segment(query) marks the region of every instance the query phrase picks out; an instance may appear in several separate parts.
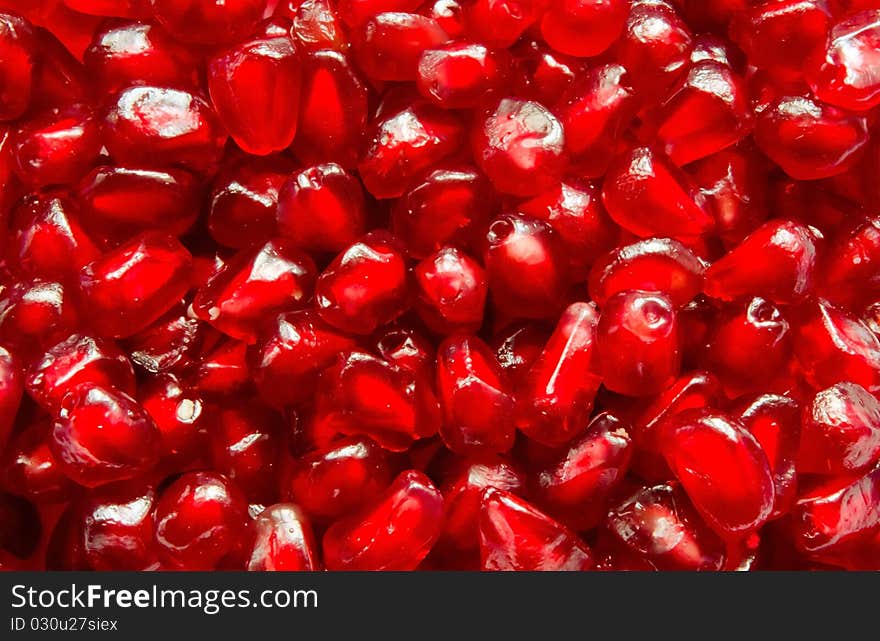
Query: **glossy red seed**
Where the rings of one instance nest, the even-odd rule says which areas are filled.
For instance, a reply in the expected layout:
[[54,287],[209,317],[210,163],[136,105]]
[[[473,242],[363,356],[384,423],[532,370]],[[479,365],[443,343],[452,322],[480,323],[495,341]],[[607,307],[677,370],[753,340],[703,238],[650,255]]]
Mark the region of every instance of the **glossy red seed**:
[[546,318],[555,315],[561,307],[567,284],[567,263],[564,247],[556,234],[547,223],[524,216],[505,214],[492,221],[486,234],[487,245],[484,262],[488,276],[491,298],[496,305],[509,314],[523,318]]
[[724,545],[712,531],[702,522],[685,494],[677,484],[661,484],[640,489],[609,511],[607,527],[612,537],[627,549],[649,564],[648,568],[662,570],[721,570],[725,560]]
[[522,378],[517,392],[518,408],[517,426],[532,439],[551,446],[559,446],[571,440],[586,426],[596,392],[601,381],[595,369],[595,346],[598,315],[594,306],[588,303],[573,303],[564,311],[543,350]]
[[114,93],[134,84],[147,84],[185,88],[198,86],[198,64],[192,53],[178,43],[160,26],[143,22],[110,23],[97,31],[83,56],[83,65],[89,76],[89,85],[103,94]]
[[754,139],[761,150],[790,176],[798,180],[812,180],[837,175],[849,170],[858,160],[868,141],[867,121],[862,117],[803,96],[786,96],[775,101],[758,115],[755,128]]
[[11,433],[14,421],[19,408],[22,396],[24,385],[18,364],[13,356],[6,348],[0,346],[0,449],[4,447]]
[[48,420],[42,420],[28,426],[9,441],[0,460],[0,485],[8,491],[38,503],[59,503],[67,501],[73,496],[75,485],[61,470],[50,449],[47,437],[51,428]]
[[868,540],[880,529],[880,465],[861,476],[843,476],[824,481],[808,489],[800,494],[792,512],[794,531],[794,541],[799,549],[809,554],[828,553]]
[[415,470],[409,470],[400,474],[377,502],[334,523],[326,532],[323,539],[323,555],[327,570],[414,570],[428,553],[440,535],[443,515],[443,497],[425,475]]
[[242,391],[249,384],[250,380],[246,358],[248,347],[246,342],[228,338],[220,338],[218,343],[210,350],[205,350],[199,358],[194,378],[194,385],[204,393],[217,395],[222,397]]
[[417,9],[421,3],[417,0],[340,0],[338,8],[341,19],[352,28],[362,25],[371,17],[384,12],[405,12]]
[[423,51],[444,43],[449,38],[433,18],[415,14],[396,12],[384,12],[373,16],[354,32],[352,44],[355,59],[362,71],[372,80],[387,81],[414,81],[418,74],[419,59]]
[[583,435],[571,443],[561,456],[537,473],[535,480],[538,502],[556,518],[579,531],[588,530],[600,524],[606,515],[610,496],[623,480],[628,470],[633,451],[633,441],[626,424],[612,414],[602,413],[593,418]]
[[463,6],[465,34],[474,40],[483,42],[491,47],[506,48],[511,46],[539,17],[544,4],[543,0],[476,0]]
[[489,487],[482,494],[479,522],[481,568],[488,571],[580,571],[593,569],[594,561],[590,548],[567,528],[524,501],[507,492]]
[[172,374],[166,373],[150,378],[138,386],[138,401],[155,423],[161,435],[160,455],[167,460],[188,461],[200,454],[200,449],[203,444],[202,433],[205,426],[203,401],[198,391],[188,387]]
[[185,90],[146,86],[135,86],[122,91],[112,100],[104,118],[104,142],[112,158],[119,163],[136,165],[157,166],[179,165],[199,171],[207,170],[217,162],[226,139],[226,134],[222,129],[211,106],[202,98]]
[[842,380],[858,384],[873,393],[880,391],[880,340],[861,320],[825,302],[820,301],[807,306],[799,320],[795,337],[795,354],[807,380],[816,390],[831,386]]
[[100,126],[88,107],[79,104],[46,112],[32,119],[23,121],[12,134],[13,169],[24,184],[34,187],[75,183],[96,164],[101,148]]
[[136,481],[100,487],[85,499],[80,513],[83,523],[83,549],[85,557],[92,568],[97,571],[120,570],[144,570],[156,563],[156,551],[153,538],[153,513],[156,503],[156,494],[153,488]]
[[447,339],[438,347],[436,384],[443,416],[440,434],[450,451],[463,455],[504,453],[512,447],[515,434],[513,419],[514,399],[508,390],[502,369],[490,348],[477,337],[459,335]]
[[433,331],[443,335],[474,332],[482,325],[484,308],[487,292],[487,283],[485,271],[477,261],[454,247],[445,247],[422,261],[414,268],[415,308],[423,322]]
[[145,18],[149,17],[149,0],[63,0],[65,5],[78,12],[91,15],[116,17]]
[[0,13],[0,66],[0,75],[3,79],[3,88],[0,94],[0,120],[5,121],[14,120],[24,114],[29,105],[32,89],[37,50],[32,27],[28,21],[16,14]]
[[285,149],[293,140],[297,129],[301,81],[301,67],[293,39],[282,22],[269,22],[251,39],[213,57],[208,64],[208,86],[212,102],[223,125],[242,150],[255,155],[264,155]]
[[64,281],[75,275],[83,266],[96,258],[100,252],[80,224],[82,217],[76,202],[61,190],[29,195],[13,210],[13,244],[9,249],[17,258],[21,270],[30,276]]
[[308,251],[339,252],[356,241],[366,231],[366,210],[363,189],[359,181],[335,163],[326,163],[303,169],[287,179],[278,196],[277,221],[279,233],[289,238],[298,246]]
[[739,141],[749,133],[751,126],[751,117],[744,80],[728,65],[712,60],[701,60],[691,66],[681,84],[677,86],[656,113],[657,125],[656,135],[663,150],[675,164],[681,166],[711,155]]
[[662,236],[695,236],[711,231],[714,221],[698,193],[688,182],[684,174],[674,167],[669,159],[662,154],[647,147],[634,147],[614,161],[604,179],[602,197],[610,216],[623,228],[641,237]]
[[289,14],[293,24],[291,32],[300,46],[309,51],[314,51],[325,49],[344,51],[348,48],[348,36],[340,18],[340,13],[335,3],[330,0],[305,0],[301,3],[297,0],[287,0],[279,3],[275,15]]
[[334,162],[349,170],[356,166],[368,118],[368,89],[345,54],[330,50],[312,52],[304,59],[299,122],[293,148],[297,157],[307,164]]
[[610,63],[585,70],[562,95],[555,109],[564,128],[566,149],[576,167],[591,176],[600,176],[606,171],[614,155],[621,150],[623,129],[635,115],[636,106],[633,91],[629,85],[627,71],[622,65]]
[[315,298],[318,312],[325,321],[343,331],[360,334],[368,334],[401,315],[409,305],[409,276],[407,266],[399,250],[397,240],[386,231],[376,231],[369,234],[347,248],[318,277],[315,287]]
[[809,406],[805,409],[797,465],[799,472],[837,475],[856,473],[880,460],[880,402],[860,385],[848,382],[840,382],[816,394]]
[[377,199],[400,197],[420,174],[459,149],[463,138],[463,129],[457,118],[449,113],[425,102],[415,102],[388,113],[384,113],[370,125],[367,135],[367,144],[358,164],[358,168],[365,187]]
[[134,478],[150,470],[158,458],[160,435],[155,423],[133,398],[112,388],[105,388],[89,383],[84,383],[71,389],[62,401],[50,434],[49,445],[55,459],[64,473],[78,484],[93,487],[115,481]]
[[200,207],[199,200],[202,195],[198,179],[188,171],[177,169],[156,169],[110,166],[95,167],[79,184],[78,193],[83,213],[83,223],[97,239],[127,239],[143,231],[163,229],[174,235],[180,235],[187,231],[194,223]]
[[711,265],[705,275],[704,292],[711,297],[729,301],[747,295],[758,295],[778,303],[790,303],[801,299],[812,289],[817,258],[816,237],[811,229],[794,221],[777,219],[762,225],[725,256]]
[[751,7],[737,15],[731,25],[731,36],[744,50],[752,64],[778,74],[801,75],[805,61],[816,56],[824,46],[829,27],[830,17],[826,2],[811,0],[778,0],[772,1],[753,2]]
[[482,236],[490,218],[497,210],[498,198],[487,179],[471,166],[434,169],[415,184],[396,201],[391,214],[391,228],[405,245],[408,254],[414,258],[424,258],[448,244],[473,249],[479,249]]
[[667,462],[700,512],[711,526],[721,533],[738,535],[758,529],[769,517],[773,508],[774,490],[772,473],[766,456],[756,438],[731,416],[703,409],[686,411],[670,419],[662,428],[661,448]]
[[89,310],[88,322],[101,336],[116,337],[128,337],[145,328],[171,308],[190,287],[186,279],[191,266],[191,255],[177,240],[169,236],[148,233],[136,237],[127,243],[105,254],[83,268],[79,278],[79,296],[83,310]]
[[[738,305],[717,321],[713,334],[709,340],[708,357],[714,370],[724,381],[736,388],[754,388],[766,383],[783,372],[792,353],[793,333],[783,311],[779,307],[757,296]],[[761,363],[760,368],[756,368],[755,363]]]
[[363,505],[374,502],[391,483],[392,471],[385,452],[370,439],[362,437],[348,437],[336,441],[324,448],[305,455],[295,461],[285,493],[318,520],[335,519]]
[[418,438],[435,434],[439,426],[439,408],[430,382],[416,372],[363,353],[353,352],[340,355],[336,363],[321,374],[316,395],[318,410],[329,427],[344,434],[369,436],[384,448],[393,451],[404,451]]
[[487,111],[485,119],[473,129],[472,146],[475,160],[499,191],[519,196],[532,196],[551,187],[565,169],[565,140],[563,126],[552,113],[539,103],[509,98],[504,98]]
[[315,274],[315,265],[311,258],[284,239],[274,239],[257,248],[241,251],[221,268],[204,287],[200,288],[193,300],[192,307],[197,316],[231,337],[251,343],[255,341],[260,326],[278,313],[303,307],[311,296]]
[[631,84],[641,101],[648,104],[661,101],[675,81],[685,73],[693,45],[693,35],[688,27],[677,13],[672,4],[664,0],[638,0],[631,3],[629,15],[622,35],[617,45],[617,56],[619,63],[628,70]]
[[266,5],[266,0],[209,0],[205,2],[194,0],[151,0],[154,17],[178,39],[184,42],[198,44],[218,44],[228,42],[247,34],[261,17]]
[[826,299],[845,308],[856,309],[866,304],[880,293],[880,218],[870,217],[851,225],[842,226],[831,242],[818,270],[818,291]]
[[281,421],[278,415],[261,405],[251,402],[225,402],[206,412],[206,420],[211,426],[208,434],[211,460],[213,468],[227,477],[242,491],[250,503],[271,504],[278,499],[280,453],[283,449],[281,445]]
[[549,3],[549,7],[541,20],[540,27],[543,38],[551,47],[559,52],[575,56],[590,57],[598,55],[610,47],[622,32],[628,13],[627,3],[623,0],[583,0],[569,1],[557,0]]
[[258,515],[252,527],[254,539],[247,566],[248,571],[316,571],[320,569],[318,551],[309,519],[297,505],[290,503],[278,503],[268,507]]
[[374,346],[379,355],[388,361],[413,372],[419,376],[433,378],[435,361],[435,346],[421,331],[414,326],[402,323],[398,325],[392,325],[375,336]]
[[880,81],[871,70],[877,55],[877,45],[880,38],[880,10],[874,9],[846,17],[832,26],[822,54],[811,61],[807,73],[811,88],[818,99],[845,109],[856,111],[865,111],[880,104]]
[[18,282],[4,289],[0,298],[0,342],[26,358],[38,356],[53,344],[68,336],[77,327],[78,317],[69,289],[60,283],[38,279],[26,279]]
[[161,559],[171,567],[183,570],[207,570],[215,568],[223,558],[241,548],[245,542],[248,525],[247,503],[237,487],[225,477],[213,472],[188,472],[176,480],[161,493],[155,510],[155,541]]
[[463,552],[477,551],[479,547],[479,517],[481,509],[481,495],[486,488],[493,488],[514,494],[518,494],[524,490],[525,482],[523,473],[512,464],[499,459],[488,458],[484,459],[466,460],[463,464],[461,470],[450,478],[443,486],[444,504],[444,520],[443,531],[438,545]]
[[49,412],[57,411],[66,393],[78,385],[86,383],[100,387],[113,388],[133,396],[135,390],[135,377],[133,368],[125,354],[111,341],[78,334],[74,334],[63,341],[53,346],[38,360],[33,363],[27,371],[26,386],[28,394]]
[[204,325],[194,318],[188,315],[183,305],[178,304],[144,330],[127,339],[126,344],[131,361],[142,369],[150,373],[164,372],[189,363],[204,332]]
[[615,295],[606,301],[597,327],[596,346],[603,383],[609,390],[632,396],[647,396],[658,393],[670,385],[679,372],[681,361],[681,342],[675,309],[670,299],[663,294],[629,290]]
[[356,347],[354,341],[324,322],[313,310],[280,313],[258,339],[252,351],[252,363],[251,372],[261,396],[271,404],[279,406],[289,405],[307,400],[313,392],[316,379],[321,370],[330,365],[339,353]]
[[490,49],[480,43],[456,42],[438,47],[425,49],[419,58],[416,81],[420,93],[440,107],[451,109],[471,108],[476,107],[490,95],[503,89],[509,81],[512,61],[507,52]]
[[702,280],[705,269],[703,262],[678,240],[664,238],[652,238],[616,248],[595,262],[590,273],[589,288],[591,299],[601,306],[611,297],[626,290],[656,291],[668,296],[675,306],[684,306],[702,290]]

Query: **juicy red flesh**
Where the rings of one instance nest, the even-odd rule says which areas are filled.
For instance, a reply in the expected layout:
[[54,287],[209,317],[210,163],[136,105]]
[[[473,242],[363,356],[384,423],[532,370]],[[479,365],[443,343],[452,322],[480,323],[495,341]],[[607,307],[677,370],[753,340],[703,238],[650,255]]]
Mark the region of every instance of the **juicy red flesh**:
[[0,568],[88,570],[589,570],[880,569],[880,152],[880,2],[867,0],[1,0],[0,18]]

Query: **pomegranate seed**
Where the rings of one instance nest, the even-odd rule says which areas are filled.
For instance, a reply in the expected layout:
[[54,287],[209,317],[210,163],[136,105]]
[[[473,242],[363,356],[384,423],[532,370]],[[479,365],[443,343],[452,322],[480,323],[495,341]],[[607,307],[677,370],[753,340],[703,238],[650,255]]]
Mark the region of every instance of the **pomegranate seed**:
[[812,289],[817,254],[815,234],[808,228],[794,221],[775,220],[762,225],[725,256],[711,265],[706,272],[704,290],[707,295],[724,300],[733,300],[748,294],[758,295],[778,303],[790,303],[802,298]]
[[254,539],[247,566],[248,571],[315,571],[319,569],[317,548],[308,518],[298,506],[288,503],[279,503],[270,506],[260,513],[253,525]]
[[377,501],[358,512],[336,521],[326,532],[323,539],[323,552],[325,565],[328,570],[413,570],[422,561],[436,541],[441,531],[443,514],[443,497],[425,475],[415,470],[409,470],[400,474]]
[[82,267],[96,258],[99,252],[94,243],[80,225],[80,211],[75,201],[62,192],[53,191],[29,195],[21,202],[13,213],[14,237],[9,251],[15,251],[22,271],[31,276],[53,280],[67,280],[78,272]]
[[147,18],[149,15],[148,0],[64,0],[64,4],[75,11],[86,14],[100,16],[110,16],[128,18]]
[[38,279],[29,279],[17,282],[3,291],[0,300],[0,342],[12,349],[26,360],[41,354],[50,346],[68,336],[74,331],[78,322],[78,317],[69,289],[60,283]]
[[418,74],[419,59],[423,50],[442,44],[447,41],[448,36],[433,19],[421,15],[397,12],[384,12],[373,16],[353,33],[352,47],[356,61],[365,74],[372,80],[387,81],[414,81]]
[[875,463],[880,457],[880,402],[860,385],[848,382],[841,382],[816,394],[804,415],[797,465],[799,472],[839,475],[857,472]]
[[267,0],[210,0],[206,2],[195,0],[150,0],[155,18],[174,35],[176,39],[189,43],[204,44],[218,44],[231,41],[250,32],[262,15]]
[[202,194],[198,179],[190,172],[180,169],[150,169],[146,168],[101,166],[96,168],[83,178],[78,187],[78,196],[83,210],[82,221],[97,240],[126,240],[139,233],[159,229],[178,236],[187,231],[196,220]]
[[853,166],[868,141],[867,123],[864,118],[803,96],[786,96],[775,101],[760,113],[757,118],[754,137],[756,143],[765,154],[782,168],[788,175],[797,180],[812,180],[841,174]]
[[203,412],[203,401],[195,390],[189,389],[174,374],[166,373],[157,376],[141,384],[138,390],[138,401],[155,423],[161,435],[160,453],[162,457],[183,461],[191,460],[200,454],[199,449],[202,444]]
[[488,111],[486,119],[474,129],[472,140],[474,159],[499,191],[520,196],[531,196],[550,188],[565,169],[565,142],[562,124],[545,107],[536,102],[505,98]]
[[622,0],[578,0],[574,2],[556,0],[551,2],[540,23],[541,33],[544,39],[553,49],[569,55],[587,57],[596,56],[610,47],[622,32],[628,13],[627,3]]
[[171,567],[182,570],[207,570],[215,568],[224,557],[240,551],[248,529],[247,503],[238,488],[223,475],[212,472],[188,472],[177,479],[160,494],[155,510],[155,542],[160,558]]
[[75,183],[97,163],[101,145],[100,127],[88,108],[82,105],[72,105],[66,108],[52,110],[30,120],[23,121],[12,134],[13,167],[20,180],[28,186],[37,187]]
[[633,396],[646,396],[658,393],[670,385],[679,372],[681,361],[681,342],[675,309],[670,299],[662,294],[637,291],[620,292],[606,301],[597,328],[596,346],[603,384],[612,391]]
[[169,236],[147,233],[136,237],[127,243],[105,254],[84,267],[79,276],[79,292],[82,308],[90,310],[89,323],[101,336],[128,337],[144,329],[170,309],[174,303],[180,300],[189,287],[186,278],[191,266],[191,256],[177,240]]
[[360,352],[342,354],[333,366],[325,370],[320,376],[316,398],[319,410],[326,415],[325,420],[335,429],[344,434],[369,436],[381,446],[392,451],[404,451],[418,438],[435,434],[439,426],[439,409],[429,381],[418,376],[416,372]]
[[156,563],[156,550],[154,542],[153,514],[156,504],[156,494],[153,488],[136,481],[104,486],[89,495],[80,509],[83,526],[83,552],[90,566],[96,570],[144,570]]
[[662,238],[652,238],[616,248],[594,263],[590,274],[589,287],[591,298],[600,305],[604,305],[613,295],[629,290],[654,291],[664,294],[677,306],[684,306],[702,290],[702,280],[705,269],[703,262],[678,240]]
[[766,394],[756,398],[743,409],[739,417],[742,424],[755,438],[761,446],[768,460],[773,475],[774,497],[774,517],[787,513],[791,508],[795,498],[797,479],[795,463],[801,432],[800,404],[784,396]]
[[416,83],[421,94],[438,106],[449,109],[475,108],[485,100],[486,96],[503,90],[508,83],[511,70],[512,60],[506,52],[490,49],[481,44],[464,42],[447,44],[440,47],[424,49],[418,61]]
[[607,64],[588,70],[563,93],[555,107],[565,132],[565,145],[574,165],[588,176],[599,176],[604,174],[616,152],[621,151],[621,132],[632,118],[636,108],[633,91],[628,84],[627,70],[618,64]]
[[112,102],[104,117],[104,143],[115,161],[125,164],[159,166],[178,164],[199,171],[210,169],[218,160],[226,137],[211,106],[202,98],[185,90],[145,86],[134,86],[121,91]]
[[318,278],[315,287],[315,296],[318,312],[325,321],[343,331],[360,334],[368,334],[401,315],[408,307],[410,286],[408,269],[395,238],[385,231],[370,233],[343,251]]
[[661,447],[667,462],[700,512],[715,529],[724,534],[740,535],[758,529],[769,517],[773,508],[774,490],[772,473],[766,456],[757,440],[734,417],[701,409],[681,413],[669,419],[662,429]]
[[293,141],[297,127],[301,80],[301,69],[295,45],[283,22],[270,22],[253,38],[213,57],[208,64],[208,86],[212,102],[223,125],[242,150],[255,155],[264,155],[285,149]]
[[489,487],[482,493],[479,522],[481,568],[490,571],[580,571],[593,569],[594,562],[590,548],[565,527],[524,501],[505,491]]
[[375,198],[393,198],[401,196],[420,174],[458,149],[462,141],[463,129],[458,120],[447,112],[423,102],[414,102],[390,113],[384,114],[371,124],[367,137],[367,145],[358,165],[359,172],[366,188]]
[[857,309],[874,300],[875,295],[880,294],[880,283],[878,277],[877,261],[880,256],[880,218],[872,217],[859,221],[857,225],[841,228],[838,236],[832,240],[818,270],[818,278],[817,289],[826,300],[844,307]]
[[694,236],[709,232],[715,224],[698,193],[686,180],[685,176],[665,156],[646,147],[634,147],[614,161],[604,180],[602,196],[607,210],[616,223],[625,229],[641,237],[662,236]]
[[74,334],[52,347],[28,369],[25,386],[29,395],[47,410],[53,412],[58,410],[66,393],[82,383],[107,388],[111,387],[130,395],[134,395],[136,387],[134,369],[126,356],[112,341]]
[[512,418],[514,399],[508,391],[502,370],[490,348],[478,338],[470,336],[455,336],[444,341],[438,348],[437,365],[437,386],[443,417],[440,433],[446,445],[451,451],[464,455],[498,453],[504,452],[512,448],[515,430]]
[[126,342],[131,361],[142,369],[153,374],[168,371],[188,363],[202,336],[204,326],[197,320],[187,315],[182,305],[178,304],[154,323],[142,331],[129,338]]
[[88,383],[83,383],[71,389],[62,401],[49,438],[49,446],[56,461],[66,475],[79,484],[92,487],[116,481],[134,478],[150,470],[158,459],[160,435],[153,421],[134,399],[122,392]]
[[471,167],[440,168],[432,171],[400,197],[394,207],[391,218],[392,229],[405,245],[409,256],[420,259],[425,258],[449,243],[473,250],[481,247],[480,235],[484,233],[490,217],[497,211],[497,196],[484,176]]
[[297,246],[309,251],[338,252],[353,244],[366,230],[366,210],[363,189],[359,181],[335,163],[326,163],[304,169],[293,175],[285,182],[278,195],[277,221],[280,234],[290,238]]
[[485,262],[492,299],[495,304],[511,315],[528,318],[544,318],[552,316],[561,309],[567,284],[566,256],[560,239],[548,224],[525,216],[502,215],[491,222],[488,229]]
[[163,29],[157,25],[141,22],[124,22],[111,24],[97,31],[83,56],[83,65],[89,76],[90,85],[103,94],[115,93],[133,84],[148,84],[184,88],[191,88],[199,86],[197,60],[187,49],[179,44]]
[[317,519],[335,519],[377,499],[391,483],[392,475],[385,452],[370,439],[362,437],[345,437],[326,447],[299,458],[294,464],[287,487],[290,498]]
[[443,487],[445,516],[442,534],[438,545],[464,552],[473,552],[479,550],[479,521],[482,493],[488,487],[515,494],[522,492],[525,483],[523,473],[506,461],[491,459],[478,459],[464,464],[458,474],[451,477]]
[[522,380],[517,396],[519,403],[517,424],[519,428],[529,437],[547,445],[558,446],[569,441],[583,429],[590,413],[595,395],[601,381],[595,372],[595,346],[598,315],[594,307],[587,303],[573,303],[564,312],[546,344]]
[[[359,150],[368,118],[368,89],[345,54],[330,50],[311,52],[304,61],[299,120],[297,134],[292,148],[303,162],[310,164],[334,162],[347,169],[355,167],[359,156]],[[388,125],[387,130],[391,133],[395,127]]]
[[487,291],[487,284],[485,272],[479,263],[454,247],[446,247],[421,261],[414,270],[416,296],[415,307],[424,323],[431,329],[440,334],[466,333],[476,331],[482,323],[484,307]]
[[0,12],[0,74],[5,82],[0,101],[0,120],[5,121],[15,120],[24,114],[30,103],[33,83],[34,69],[37,57],[37,45],[31,25],[23,18],[14,14]]
[[433,344],[416,328],[402,323],[397,326],[391,326],[375,338],[374,349],[383,358],[420,376],[434,378],[435,349]]
[[248,344],[242,341],[226,338],[219,338],[219,342],[213,349],[204,352],[199,360],[195,377],[195,385],[206,394],[213,394],[223,396],[242,391],[248,384],[248,370],[246,361]]
[[664,570],[721,570],[725,560],[724,545],[713,532],[704,525],[678,484],[662,484],[640,489],[611,510],[608,516],[608,530],[615,541],[647,563],[649,568]]
[[293,23],[291,32],[300,46],[309,51],[314,51],[325,49],[344,51],[348,48],[348,41],[345,29],[341,23],[339,12],[335,4],[328,0],[305,0],[301,2],[294,0],[288,0],[280,3],[274,15],[289,15]]
[[274,239],[257,248],[242,250],[228,262],[196,293],[192,307],[197,316],[231,337],[251,343],[255,341],[260,325],[278,313],[302,307],[310,299],[315,276],[315,265],[310,257],[283,240]]
[[73,497],[75,484],[62,472],[50,449],[47,437],[51,428],[48,420],[31,424],[11,439],[0,462],[0,486],[15,494],[38,503],[62,503]]
[[482,42],[492,47],[508,48],[540,17],[540,12],[545,4],[542,0],[475,0],[474,2],[463,5],[465,33],[471,39]]

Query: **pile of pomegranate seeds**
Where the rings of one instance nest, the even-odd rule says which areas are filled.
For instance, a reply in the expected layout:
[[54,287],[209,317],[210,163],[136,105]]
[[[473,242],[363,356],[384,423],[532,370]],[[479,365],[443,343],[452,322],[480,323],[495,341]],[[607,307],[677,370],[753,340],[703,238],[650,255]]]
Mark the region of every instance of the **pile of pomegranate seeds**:
[[880,569],[880,0],[0,0],[0,524],[0,569],[498,570],[653,570]]

